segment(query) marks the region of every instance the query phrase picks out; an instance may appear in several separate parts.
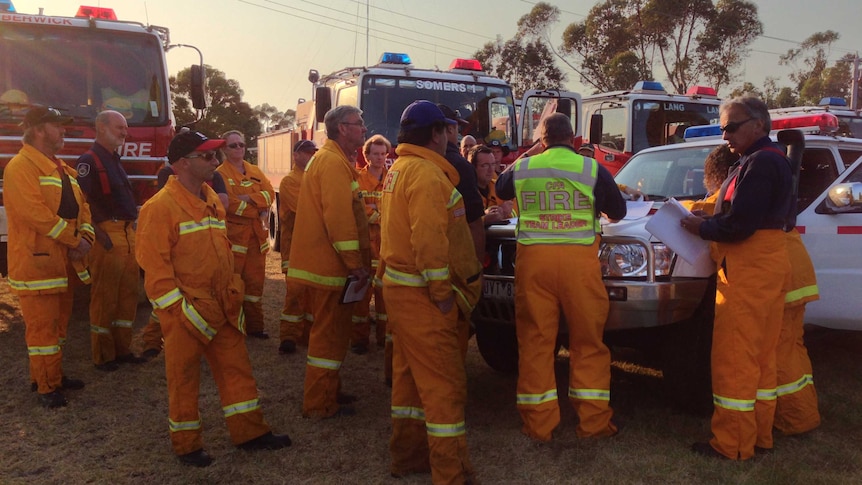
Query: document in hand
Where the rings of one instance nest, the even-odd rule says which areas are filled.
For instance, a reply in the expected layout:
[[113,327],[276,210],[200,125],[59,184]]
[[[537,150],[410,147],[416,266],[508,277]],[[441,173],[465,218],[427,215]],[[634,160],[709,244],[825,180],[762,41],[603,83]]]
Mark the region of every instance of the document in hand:
[[363,299],[369,287],[371,279],[370,277],[364,279],[364,283],[361,283],[355,276],[349,276],[344,287],[341,299],[341,303],[345,304],[359,301]]
[[692,213],[672,197],[652,216],[645,226],[646,230],[655,236],[694,268],[694,273],[690,276],[709,276],[715,272],[715,263],[710,259],[709,242],[687,231],[681,227],[680,221]]

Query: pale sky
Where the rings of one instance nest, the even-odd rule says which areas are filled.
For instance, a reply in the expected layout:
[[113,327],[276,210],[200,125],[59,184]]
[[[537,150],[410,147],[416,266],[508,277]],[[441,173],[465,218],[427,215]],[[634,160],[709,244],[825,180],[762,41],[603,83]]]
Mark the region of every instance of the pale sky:
[[[253,106],[266,102],[282,110],[295,108],[297,98],[311,98],[311,86],[307,79],[308,69],[316,69],[323,75],[345,67],[375,64],[383,50],[409,53],[416,67],[446,69],[454,57],[467,57],[500,34],[505,42],[514,35],[518,18],[529,12],[535,2],[522,0],[471,1],[439,0],[369,0],[370,7],[362,0],[57,0],[12,0],[18,12],[36,14],[42,6],[46,15],[73,16],[81,4],[114,8],[119,19],[159,25],[170,29],[172,43],[193,44],[203,52],[204,62],[225,72],[227,77],[237,80],[244,92],[244,100]],[[860,0],[756,0],[765,35],[753,44],[751,54],[742,67],[741,77],[731,88],[748,81],[760,87],[766,75],[779,76],[779,85],[789,85],[786,68],[778,65],[778,57],[813,33],[830,29],[842,35],[831,52],[831,61],[862,48],[862,30],[859,26]],[[596,0],[550,0],[562,10],[560,21],[551,33],[553,43],[558,46],[564,26],[584,19]],[[167,55],[168,69],[172,74],[198,61],[198,55],[193,49],[173,49]],[[586,95],[593,91],[580,84],[577,74],[568,71],[567,89]],[[366,10],[370,19],[370,35],[366,42]],[[660,71],[656,71],[656,79],[670,86]],[[731,90],[725,87],[719,95],[727,95]]]

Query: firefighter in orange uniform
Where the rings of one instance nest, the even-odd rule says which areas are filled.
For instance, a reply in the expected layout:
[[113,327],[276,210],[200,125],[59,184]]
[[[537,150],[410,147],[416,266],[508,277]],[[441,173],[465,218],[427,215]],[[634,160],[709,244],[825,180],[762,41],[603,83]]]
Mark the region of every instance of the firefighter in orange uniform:
[[[367,140],[363,147],[363,152],[368,165],[359,171],[358,178],[359,185],[365,204],[368,221],[372,255],[372,273],[376,272],[379,264],[380,240],[380,215],[379,206],[383,181],[387,172],[386,159],[391,149],[391,143],[381,135],[375,135]],[[369,308],[372,292],[368,291],[363,301],[357,302],[354,308],[353,321],[353,330],[351,350],[355,353],[361,355],[368,351],[370,331]],[[375,316],[376,325],[375,334],[378,347],[384,347],[385,341],[387,316],[382,293],[382,287],[374,284]]]
[[231,241],[234,258],[235,269],[242,277],[245,284],[245,291],[243,307],[246,316],[247,336],[268,340],[269,336],[265,329],[261,298],[262,299],[265,276],[266,255],[269,250],[268,220],[273,199],[274,190],[269,180],[258,167],[244,160],[245,148],[245,137],[240,131],[227,131],[222,136],[226,143],[222,149],[225,155],[225,161],[219,166],[218,171],[224,178],[229,199],[227,214],[228,236]]
[[75,171],[55,156],[64,146],[64,126],[73,120],[53,108],[33,107],[25,115],[23,146],[17,155],[11,159],[4,172],[4,199],[9,231],[8,248],[8,283],[18,295],[25,324],[25,333],[30,365],[30,377],[42,405],[50,409],[67,405],[63,390],[84,388],[82,381],[64,376],[62,369],[62,348],[65,343],[66,331],[72,308],[74,278],[89,282],[89,274],[82,264],[95,238],[88,206],[75,178]]
[[359,108],[343,105],[328,111],[324,119],[328,139],[308,165],[303,180],[297,207],[296,226],[303,230],[293,235],[289,257],[288,284],[300,284],[306,287],[313,319],[308,348],[303,404],[303,416],[321,418],[356,414],[350,403],[356,397],[340,393],[339,370],[347,353],[352,327],[353,304],[342,304],[342,291],[349,276],[363,284],[370,276],[370,247],[367,219],[351,155],[364,144],[366,130]]
[[773,446],[772,432],[777,395],[776,350],[781,330],[786,290],[790,285],[790,266],[784,229],[792,212],[790,168],[783,151],[769,139],[771,120],[766,104],[752,96],[724,100],[719,110],[723,136],[732,151],[741,155],[738,167],[731,173],[718,195],[717,214],[706,219],[692,214],[681,221],[682,228],[706,240],[715,241],[711,253],[719,265],[711,361],[714,410],[711,425],[713,436],[710,441],[692,444],[692,451],[707,457],[740,460],[750,459],[757,452],[769,452]]
[[517,249],[515,265],[516,326],[519,352],[519,371],[516,400],[523,422],[522,433],[540,441],[549,441],[560,420],[554,365],[560,306],[563,311],[569,332],[570,363],[568,396],[580,419],[575,433],[580,437],[602,437],[616,434],[617,428],[611,419],[614,411],[610,408],[610,352],[601,339],[609,309],[609,299],[602,280],[600,264],[597,256],[601,229],[599,218],[602,212],[611,220],[620,220],[626,215],[626,205],[609,172],[594,160],[578,154],[573,147],[574,136],[569,118],[558,113],[545,118],[542,127],[542,141],[546,151],[536,155],[519,159],[500,175],[497,185],[498,194],[505,199],[517,197],[520,214],[517,227]]
[[234,273],[231,244],[226,234],[225,211],[216,194],[205,182],[211,179],[218,164],[214,151],[224,144],[224,140],[210,140],[201,133],[191,131],[178,134],[170,144],[168,157],[177,174],[141,208],[137,237],[136,257],[145,274],[145,289],[159,317],[164,335],[166,371],[169,400],[169,424],[172,446],[182,464],[205,468],[213,460],[203,449],[198,401],[202,356],[206,358],[216,383],[232,443],[241,449],[251,450],[284,448],[292,443],[287,435],[274,435],[264,419],[244,339],[243,283],[239,274]]
[[381,267],[377,273],[382,280],[394,347],[391,415],[393,430],[390,441],[391,471],[392,476],[431,472],[433,483],[469,483],[473,477],[473,469],[468,456],[464,407],[467,393],[463,346],[468,330],[467,319],[481,292],[481,266],[477,260],[462,198],[455,186],[459,181],[458,170],[444,158],[448,141],[445,125],[458,123],[446,118],[436,105],[428,101],[415,101],[403,111],[397,149],[398,158],[391,168],[383,185],[381,233]]
[[514,207],[514,202],[510,200],[503,200],[498,197],[496,191],[496,172],[493,170],[496,164],[492,150],[486,146],[479,146],[471,150],[469,160],[476,171],[479,192],[482,197],[485,213],[483,220],[485,225],[505,220],[515,215],[513,211]]
[[[281,180],[279,191],[279,209],[280,251],[282,259],[282,272],[287,274],[289,266],[289,257],[292,238],[295,225],[297,204],[302,180],[307,164],[317,151],[316,145],[310,140],[300,140],[293,146],[293,166],[290,173]],[[290,354],[295,352],[297,343],[307,346],[312,321],[304,286],[296,283],[291,284],[285,276],[286,290],[284,306],[280,317],[279,354]]]

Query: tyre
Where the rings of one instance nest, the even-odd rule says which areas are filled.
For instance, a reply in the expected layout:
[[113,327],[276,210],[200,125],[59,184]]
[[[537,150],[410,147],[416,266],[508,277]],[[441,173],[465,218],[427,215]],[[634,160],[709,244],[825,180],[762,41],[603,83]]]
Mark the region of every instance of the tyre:
[[269,226],[268,230],[269,236],[269,242],[271,250],[276,252],[280,252],[280,227],[278,215],[278,201],[277,201],[274,209],[271,208],[269,215]]
[[487,364],[496,371],[504,373],[516,373],[518,368],[518,346],[515,328],[513,325],[499,324],[477,323],[476,328],[477,343],[480,353]]

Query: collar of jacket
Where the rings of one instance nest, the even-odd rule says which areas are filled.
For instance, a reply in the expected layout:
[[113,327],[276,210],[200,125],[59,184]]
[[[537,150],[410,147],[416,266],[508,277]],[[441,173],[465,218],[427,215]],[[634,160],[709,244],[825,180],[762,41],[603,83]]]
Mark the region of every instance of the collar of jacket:
[[49,158],[43,153],[33,146],[25,143],[20,153],[34,164],[43,175],[50,175],[57,172],[57,160],[59,160],[66,174],[75,177],[77,176],[77,172],[60,159],[53,159]]
[[460,183],[460,177],[456,168],[441,155],[427,148],[416,145],[405,143],[400,143],[396,149],[397,156],[415,156],[431,162],[443,171],[451,183],[456,186]]
[[324,153],[330,153],[330,156],[336,157],[341,160],[344,165],[349,168],[354,175],[354,180],[358,174],[358,172],[355,165],[342,149],[340,145],[335,140],[327,139],[314,156],[313,159]]
[[245,173],[242,172],[233,165],[232,163],[225,159],[220,165],[220,167],[223,167],[224,172],[228,172],[226,175],[231,178],[241,180],[248,175],[248,166],[252,164],[244,160],[243,159],[242,165],[242,169]]
[[193,194],[179,181],[177,177],[170,177],[165,187],[169,194],[175,199],[179,206],[195,220],[199,220],[208,215],[214,216],[223,219],[223,215],[219,216],[218,209],[220,202],[214,191],[205,183],[203,183],[201,189],[206,197],[206,201],[202,200],[197,194]]

